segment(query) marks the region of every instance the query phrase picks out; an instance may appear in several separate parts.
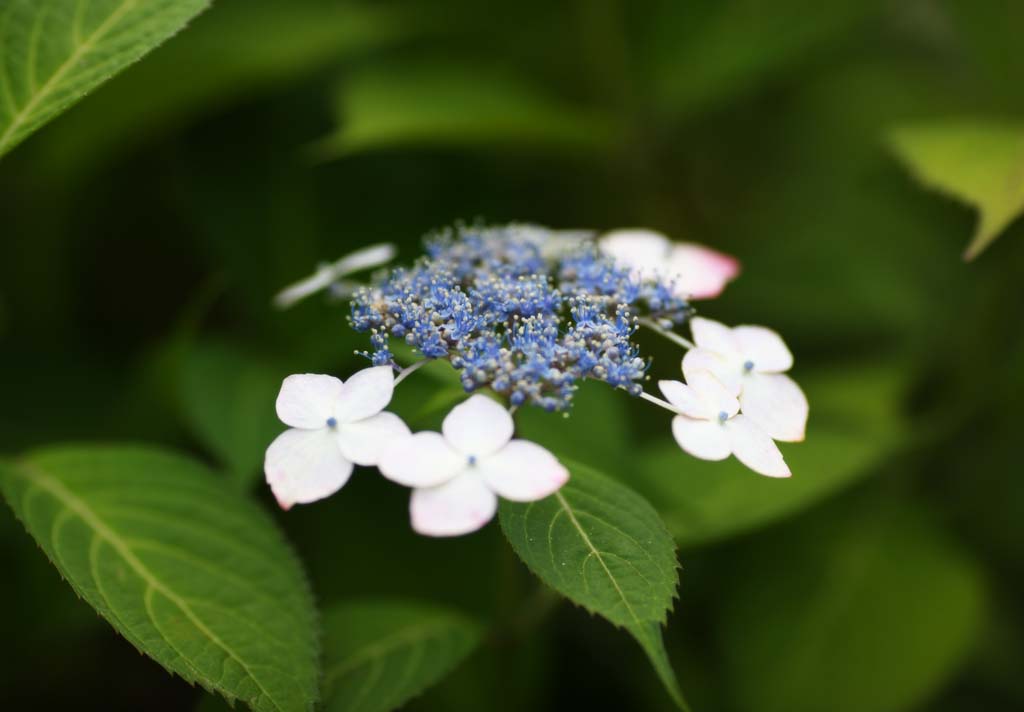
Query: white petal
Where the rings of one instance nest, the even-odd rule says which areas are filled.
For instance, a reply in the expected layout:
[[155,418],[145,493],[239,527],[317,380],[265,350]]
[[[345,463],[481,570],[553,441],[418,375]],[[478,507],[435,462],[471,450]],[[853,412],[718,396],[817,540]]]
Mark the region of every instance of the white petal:
[[392,398],[394,386],[394,370],[389,366],[379,366],[361,370],[345,381],[335,407],[334,414],[340,424],[364,419],[381,412],[388,404]]
[[362,248],[343,257],[336,261],[332,267],[334,274],[339,277],[354,272],[375,267],[386,263],[393,259],[397,253],[396,246],[390,243],[379,243]]
[[768,435],[775,440],[789,442],[798,442],[804,440],[809,407],[806,397],[796,382],[784,374],[751,373],[745,379],[740,401],[742,412]]
[[793,364],[793,356],[782,339],[775,331],[759,326],[738,326],[732,330],[740,346],[743,360],[751,362],[755,371],[762,372],[783,372],[789,370]]
[[704,405],[705,418],[710,420],[721,419],[731,417],[739,411],[739,402],[729,389],[709,371],[697,371],[690,374],[688,384],[693,392]]
[[410,512],[413,529],[420,534],[437,537],[462,535],[479,529],[493,518],[497,508],[497,496],[492,492],[478,475],[469,471],[438,487],[415,489],[410,499]]
[[512,501],[527,502],[541,499],[558,490],[569,479],[569,472],[548,450],[532,442],[523,440],[513,440],[497,452],[482,459],[477,463],[475,469],[490,488],[500,496]]
[[672,420],[672,432],[677,442],[684,451],[700,459],[714,461],[723,460],[729,457],[731,451],[728,437],[722,425],[717,422],[693,419],[679,414]]
[[694,373],[701,371],[709,371],[734,395],[739,395],[743,381],[743,372],[741,366],[736,362],[730,361],[714,352],[703,348],[695,348],[686,353],[682,362],[683,375],[689,380]]
[[671,244],[667,237],[657,232],[645,229],[621,229],[606,233],[599,239],[598,244],[601,251],[612,258],[619,264],[636,272],[640,277],[651,277],[657,275],[664,268]]
[[677,294],[694,299],[707,299],[719,296],[726,284],[739,275],[740,267],[738,260],[730,256],[695,243],[678,243],[672,248],[664,276],[674,279]]
[[286,510],[296,503],[309,503],[326,497],[337,491],[348,481],[354,466],[344,457],[338,447],[333,434],[327,428],[318,430],[289,429],[280,434],[267,449],[264,466],[266,479],[281,507]]
[[693,317],[690,321],[691,332],[696,346],[713,352],[729,361],[735,361],[741,363],[739,344],[732,329],[716,321],[700,317]]
[[342,381],[332,376],[317,374],[295,374],[284,378],[276,403],[276,411],[281,421],[290,426],[307,429],[326,428],[328,419],[334,415],[334,406],[342,390]]
[[388,449],[397,446],[399,442],[410,436],[410,429],[399,416],[389,412],[382,412],[367,419],[338,425],[336,435],[338,446],[345,457],[358,465],[365,466],[377,465],[382,454]]
[[380,454],[378,468],[385,477],[402,485],[414,487],[432,487],[449,481],[469,466],[466,456],[454,450],[440,433],[425,431],[403,438]]
[[707,419],[709,415],[706,405],[692,388],[681,382],[669,380],[661,380],[658,384],[659,388],[670,404],[676,408],[679,412],[692,418],[701,419]]
[[741,463],[760,474],[772,477],[789,477],[791,473],[774,441],[749,418],[741,414],[727,421],[724,426],[733,453]]
[[504,407],[486,396],[478,394],[471,397],[453,408],[443,421],[442,430],[446,439],[457,450],[467,456],[481,457],[494,453],[510,441],[514,430],[514,424],[511,416]]

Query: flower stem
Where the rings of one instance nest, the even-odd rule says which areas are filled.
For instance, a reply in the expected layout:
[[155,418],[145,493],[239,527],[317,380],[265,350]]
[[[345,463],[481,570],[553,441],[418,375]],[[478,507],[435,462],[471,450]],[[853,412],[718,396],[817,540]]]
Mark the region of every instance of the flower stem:
[[678,413],[677,409],[667,402],[655,396],[643,391],[640,395],[642,398],[676,414]]
[[656,321],[648,317],[640,317],[638,321],[641,325],[646,327],[687,350],[695,348],[693,343],[681,336],[660,326]]
[[396,386],[407,377],[427,363],[430,359],[425,359],[414,363],[402,369],[394,380],[394,386]]

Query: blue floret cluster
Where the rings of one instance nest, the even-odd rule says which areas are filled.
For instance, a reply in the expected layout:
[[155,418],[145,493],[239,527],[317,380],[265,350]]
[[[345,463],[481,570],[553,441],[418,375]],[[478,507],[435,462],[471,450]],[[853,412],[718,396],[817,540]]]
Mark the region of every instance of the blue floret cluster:
[[512,405],[532,404],[553,411],[568,409],[579,381],[594,378],[638,396],[648,364],[631,340],[640,315],[678,324],[685,320],[690,310],[685,301],[673,295],[671,284],[650,280],[641,281],[600,253],[592,241],[530,225],[501,226],[458,226],[427,236],[426,255],[408,268],[395,268],[354,293],[349,321],[355,330],[370,333],[371,350],[365,354],[377,365],[395,364],[390,341],[398,338],[430,359],[448,359],[459,374],[466,391],[487,387],[507,397]]

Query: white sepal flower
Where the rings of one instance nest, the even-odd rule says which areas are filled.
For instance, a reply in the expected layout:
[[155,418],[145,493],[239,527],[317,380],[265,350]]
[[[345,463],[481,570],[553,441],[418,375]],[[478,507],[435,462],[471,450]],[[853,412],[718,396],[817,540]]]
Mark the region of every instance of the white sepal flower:
[[749,418],[739,413],[740,405],[735,396],[708,371],[698,371],[689,375],[687,384],[676,381],[659,381],[659,387],[667,400],[678,413],[672,423],[673,435],[682,449],[697,458],[714,461],[723,460],[733,455],[746,466],[760,474],[772,477],[788,477],[791,473],[775,443]]
[[699,244],[686,242],[675,243],[662,234],[646,229],[622,229],[604,234],[598,242],[599,248],[618,262],[632,270],[637,279],[654,278],[673,282],[677,296],[693,300],[714,298],[720,295],[727,283],[737,277],[740,271],[739,261],[732,257]]
[[696,348],[688,352],[682,362],[683,373],[689,381],[690,374],[704,370],[710,371],[733,393],[738,395],[741,411],[775,440],[789,442],[804,440],[809,408],[808,401],[797,383],[785,374],[793,365],[793,356],[779,335],[770,329],[758,326],[739,326],[731,328],[710,319],[696,317],[691,320],[691,329]]
[[419,432],[390,448],[382,456],[379,467],[384,476],[398,483],[414,488],[409,505],[413,529],[427,536],[455,536],[475,531],[491,520],[497,509],[498,496],[514,501],[527,502],[541,499],[558,490],[568,479],[569,473],[548,450],[532,442],[512,438],[514,429],[512,417],[504,407],[482,395],[474,395],[452,409],[443,422],[442,432]]
[[347,482],[355,465],[376,466],[383,450],[409,435],[409,429],[397,415],[383,410],[391,400],[394,386],[394,374],[390,365],[362,369],[345,381],[329,375],[309,374],[291,375],[284,379],[276,404],[277,415],[290,428],[277,437],[267,449],[264,467],[266,479],[281,507],[286,510],[296,503],[308,503],[330,496]]
[[332,263],[320,265],[314,274],[284,289],[273,298],[273,305],[280,309],[285,309],[305,298],[332,285],[345,275],[379,266],[392,260],[397,253],[395,246],[389,243],[381,243],[362,248],[343,257]]

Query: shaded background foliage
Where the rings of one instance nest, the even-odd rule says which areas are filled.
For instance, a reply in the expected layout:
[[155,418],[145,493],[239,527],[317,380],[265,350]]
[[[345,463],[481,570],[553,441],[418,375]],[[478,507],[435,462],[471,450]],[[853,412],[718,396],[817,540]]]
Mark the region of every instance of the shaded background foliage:
[[[1013,119],[1024,113],[1024,60],[1018,49],[1024,6],[996,0],[642,2],[388,3],[218,0],[184,32],[108,83],[0,161],[0,366],[4,375],[0,449],[7,454],[60,439],[148,441],[189,449],[244,485],[256,480],[263,449],[276,430],[272,400],[282,375],[297,371],[349,372],[364,339],[347,331],[343,308],[319,298],[283,314],[269,307],[272,294],[316,265],[369,242],[393,240],[411,260],[425,231],[458,219],[527,220],[560,227],[648,226],[739,255],[746,273],[701,312],[725,322],[768,323],[787,337],[813,407],[807,443],[783,448],[796,474],[791,482],[768,482],[730,463],[698,463],[669,444],[666,418],[621,394],[586,388],[571,420],[524,411],[521,430],[627,482],[652,502],[679,543],[683,581],[666,636],[672,659],[696,710],[992,710],[1024,707],[1022,601],[1024,490],[1018,459],[1023,379],[1024,231],[1019,221],[972,264],[959,260],[974,220],[969,209],[920,189],[886,146],[889,130],[908,121],[982,115]],[[408,595],[461,608],[493,624],[482,648],[450,678],[410,704],[409,709],[667,709],[669,704],[635,643],[580,611],[548,602],[493,526],[454,542],[425,540],[407,530],[404,492],[359,472],[340,497],[277,517],[302,554],[321,605],[350,596]],[[0,672],[4,708],[75,705],[107,709],[190,709],[202,695],[139,656],[66,587],[11,516],[2,516],[4,635],[15,654]],[[403,385],[395,410],[410,415],[434,389],[425,373]],[[676,373],[678,353],[647,337],[655,377]]]

